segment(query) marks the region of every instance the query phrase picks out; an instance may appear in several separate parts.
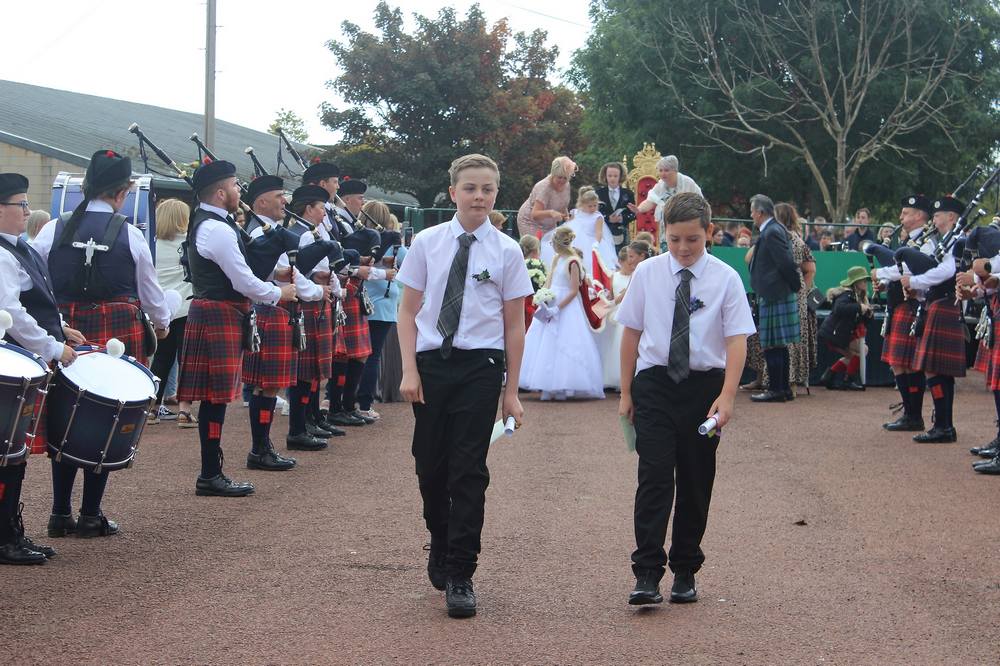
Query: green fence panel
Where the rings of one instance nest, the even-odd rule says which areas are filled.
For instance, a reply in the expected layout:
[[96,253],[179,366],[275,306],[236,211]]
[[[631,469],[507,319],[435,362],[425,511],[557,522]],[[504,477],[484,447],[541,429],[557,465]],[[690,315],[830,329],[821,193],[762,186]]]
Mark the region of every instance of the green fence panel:
[[[845,277],[850,267],[855,266],[870,268],[864,253],[853,251],[841,252],[813,252],[817,270],[815,281],[816,287],[825,294],[828,289],[838,286],[840,281]],[[750,286],[749,271],[744,259],[747,252],[747,248],[729,247],[714,247],[711,253],[735,269],[739,273],[747,292],[751,291]]]

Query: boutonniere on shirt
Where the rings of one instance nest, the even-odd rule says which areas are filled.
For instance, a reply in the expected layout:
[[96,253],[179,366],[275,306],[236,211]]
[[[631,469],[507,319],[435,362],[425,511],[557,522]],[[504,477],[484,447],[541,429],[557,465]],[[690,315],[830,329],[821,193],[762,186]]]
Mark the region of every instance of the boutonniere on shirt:
[[698,310],[705,307],[705,303],[701,300],[697,298],[693,297],[690,300],[688,308],[690,314],[692,314]]
[[473,279],[481,283],[485,281],[491,281],[491,276],[488,269],[483,269],[480,273],[472,275]]

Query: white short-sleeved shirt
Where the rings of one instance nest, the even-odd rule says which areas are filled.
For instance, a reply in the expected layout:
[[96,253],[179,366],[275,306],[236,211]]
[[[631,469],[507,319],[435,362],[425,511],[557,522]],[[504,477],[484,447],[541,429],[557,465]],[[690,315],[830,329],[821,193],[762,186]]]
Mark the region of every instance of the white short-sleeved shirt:
[[[692,302],[698,299],[702,303],[690,315],[690,369],[696,371],[726,368],[726,338],[737,335],[752,335],[756,330],[741,278],[733,268],[706,252],[689,270],[694,274],[690,284]],[[653,366],[666,366],[668,362],[676,289],[680,280],[677,274],[684,267],[667,253],[641,262],[636,269],[627,292],[615,315],[620,324],[641,332],[638,351],[637,372]]]
[[[519,244],[486,221],[472,233],[477,239],[471,245],[460,322],[453,340],[453,347],[459,349],[504,349],[503,302],[526,297],[534,292]],[[459,248],[458,238],[465,233],[456,216],[450,221],[425,230],[416,236],[396,279],[405,286],[423,292],[423,302],[416,316],[417,333],[416,352],[439,349],[444,339],[437,329],[437,323],[452,262]]]

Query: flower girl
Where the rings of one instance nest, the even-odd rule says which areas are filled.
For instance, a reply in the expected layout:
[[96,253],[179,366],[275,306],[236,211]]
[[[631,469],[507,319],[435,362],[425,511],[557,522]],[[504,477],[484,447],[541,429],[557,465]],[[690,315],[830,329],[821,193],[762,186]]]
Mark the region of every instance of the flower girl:
[[604,387],[609,388],[620,389],[620,347],[622,336],[622,327],[615,318],[615,311],[623,299],[634,272],[639,263],[650,257],[650,245],[643,240],[631,242],[623,251],[625,256],[618,271],[615,271],[612,277],[612,293],[614,308],[608,316],[605,329],[598,337],[598,345],[602,359]]
[[[562,225],[571,229],[576,234],[572,245],[583,253],[586,268],[591,265],[592,251],[596,249],[601,260],[610,270],[618,267],[618,259],[611,231],[599,210],[599,199],[594,189],[588,185],[579,189],[576,205],[570,220]],[[541,238],[542,245],[541,260],[548,264],[554,257],[552,250],[555,229]]]
[[520,387],[527,390],[541,391],[541,400],[564,400],[568,398],[604,398],[601,361],[596,341],[585,314],[580,289],[584,274],[580,260],[573,250],[574,232],[567,224],[556,229],[552,237],[552,244],[555,254],[548,276],[545,288],[539,290],[535,297],[538,307],[531,326],[526,334]]

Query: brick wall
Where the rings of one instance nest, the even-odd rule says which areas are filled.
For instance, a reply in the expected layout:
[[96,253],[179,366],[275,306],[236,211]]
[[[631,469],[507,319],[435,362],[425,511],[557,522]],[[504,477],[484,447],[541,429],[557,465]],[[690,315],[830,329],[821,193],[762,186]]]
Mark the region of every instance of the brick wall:
[[28,199],[33,209],[39,209],[50,210],[51,198],[51,187],[56,175],[61,171],[80,173],[84,171],[83,167],[78,166],[12,145],[0,142],[0,171],[20,173],[29,179]]

